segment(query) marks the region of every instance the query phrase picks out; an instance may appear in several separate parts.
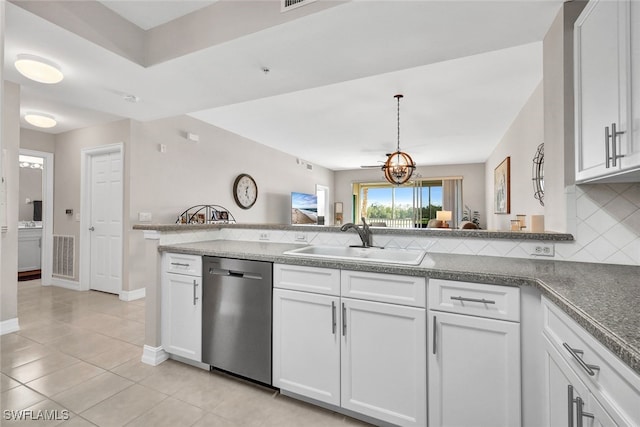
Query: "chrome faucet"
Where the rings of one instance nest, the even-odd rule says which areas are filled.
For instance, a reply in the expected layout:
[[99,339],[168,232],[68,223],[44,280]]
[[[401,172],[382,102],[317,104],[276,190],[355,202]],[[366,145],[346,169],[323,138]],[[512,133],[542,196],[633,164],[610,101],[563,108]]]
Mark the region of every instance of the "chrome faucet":
[[354,229],[358,234],[362,242],[362,245],[358,247],[366,247],[364,248],[372,247],[372,233],[369,226],[366,222],[364,217],[362,217],[362,229],[357,225],[353,223],[347,223],[342,226],[340,230],[344,232],[350,229]]

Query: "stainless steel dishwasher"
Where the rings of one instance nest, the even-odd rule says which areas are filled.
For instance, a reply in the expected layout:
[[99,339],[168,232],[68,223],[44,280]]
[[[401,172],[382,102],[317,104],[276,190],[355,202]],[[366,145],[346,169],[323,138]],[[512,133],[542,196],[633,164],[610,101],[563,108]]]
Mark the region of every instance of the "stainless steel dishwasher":
[[266,384],[272,385],[272,363],[272,263],[205,256],[203,262],[202,361],[213,367],[239,375]]

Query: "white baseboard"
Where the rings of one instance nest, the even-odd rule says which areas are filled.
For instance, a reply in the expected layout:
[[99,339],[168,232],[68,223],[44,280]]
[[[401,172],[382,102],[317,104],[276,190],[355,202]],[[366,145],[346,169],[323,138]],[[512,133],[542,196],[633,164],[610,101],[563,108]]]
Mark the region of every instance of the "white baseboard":
[[4,335],[9,333],[16,332],[20,330],[18,319],[19,318],[12,318],[4,321],[0,321],[0,335]]
[[83,290],[80,286],[80,282],[56,277],[52,277],[51,281],[51,285],[52,285],[68,289],[79,291]]
[[141,360],[144,363],[152,366],[156,366],[163,362],[169,358],[169,354],[161,347],[152,347],[144,344],[143,350],[143,354]]
[[141,289],[137,289],[130,291],[121,291],[119,294],[119,299],[123,301],[131,301],[139,299],[145,298],[146,294],[146,288],[139,288]]

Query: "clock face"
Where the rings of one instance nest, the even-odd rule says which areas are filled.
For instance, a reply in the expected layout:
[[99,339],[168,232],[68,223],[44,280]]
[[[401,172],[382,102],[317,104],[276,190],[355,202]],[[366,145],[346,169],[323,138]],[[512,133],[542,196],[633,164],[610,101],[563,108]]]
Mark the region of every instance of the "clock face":
[[234,198],[239,207],[244,209],[248,209],[254,205],[257,199],[258,193],[257,185],[254,179],[250,176],[246,174],[240,174],[236,179],[233,186]]

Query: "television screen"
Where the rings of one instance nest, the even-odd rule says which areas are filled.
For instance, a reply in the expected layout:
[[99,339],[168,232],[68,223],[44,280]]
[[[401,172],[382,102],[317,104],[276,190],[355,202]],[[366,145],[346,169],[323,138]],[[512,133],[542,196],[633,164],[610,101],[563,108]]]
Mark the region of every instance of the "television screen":
[[316,195],[296,192],[291,192],[291,224],[317,224],[317,211],[318,201]]

